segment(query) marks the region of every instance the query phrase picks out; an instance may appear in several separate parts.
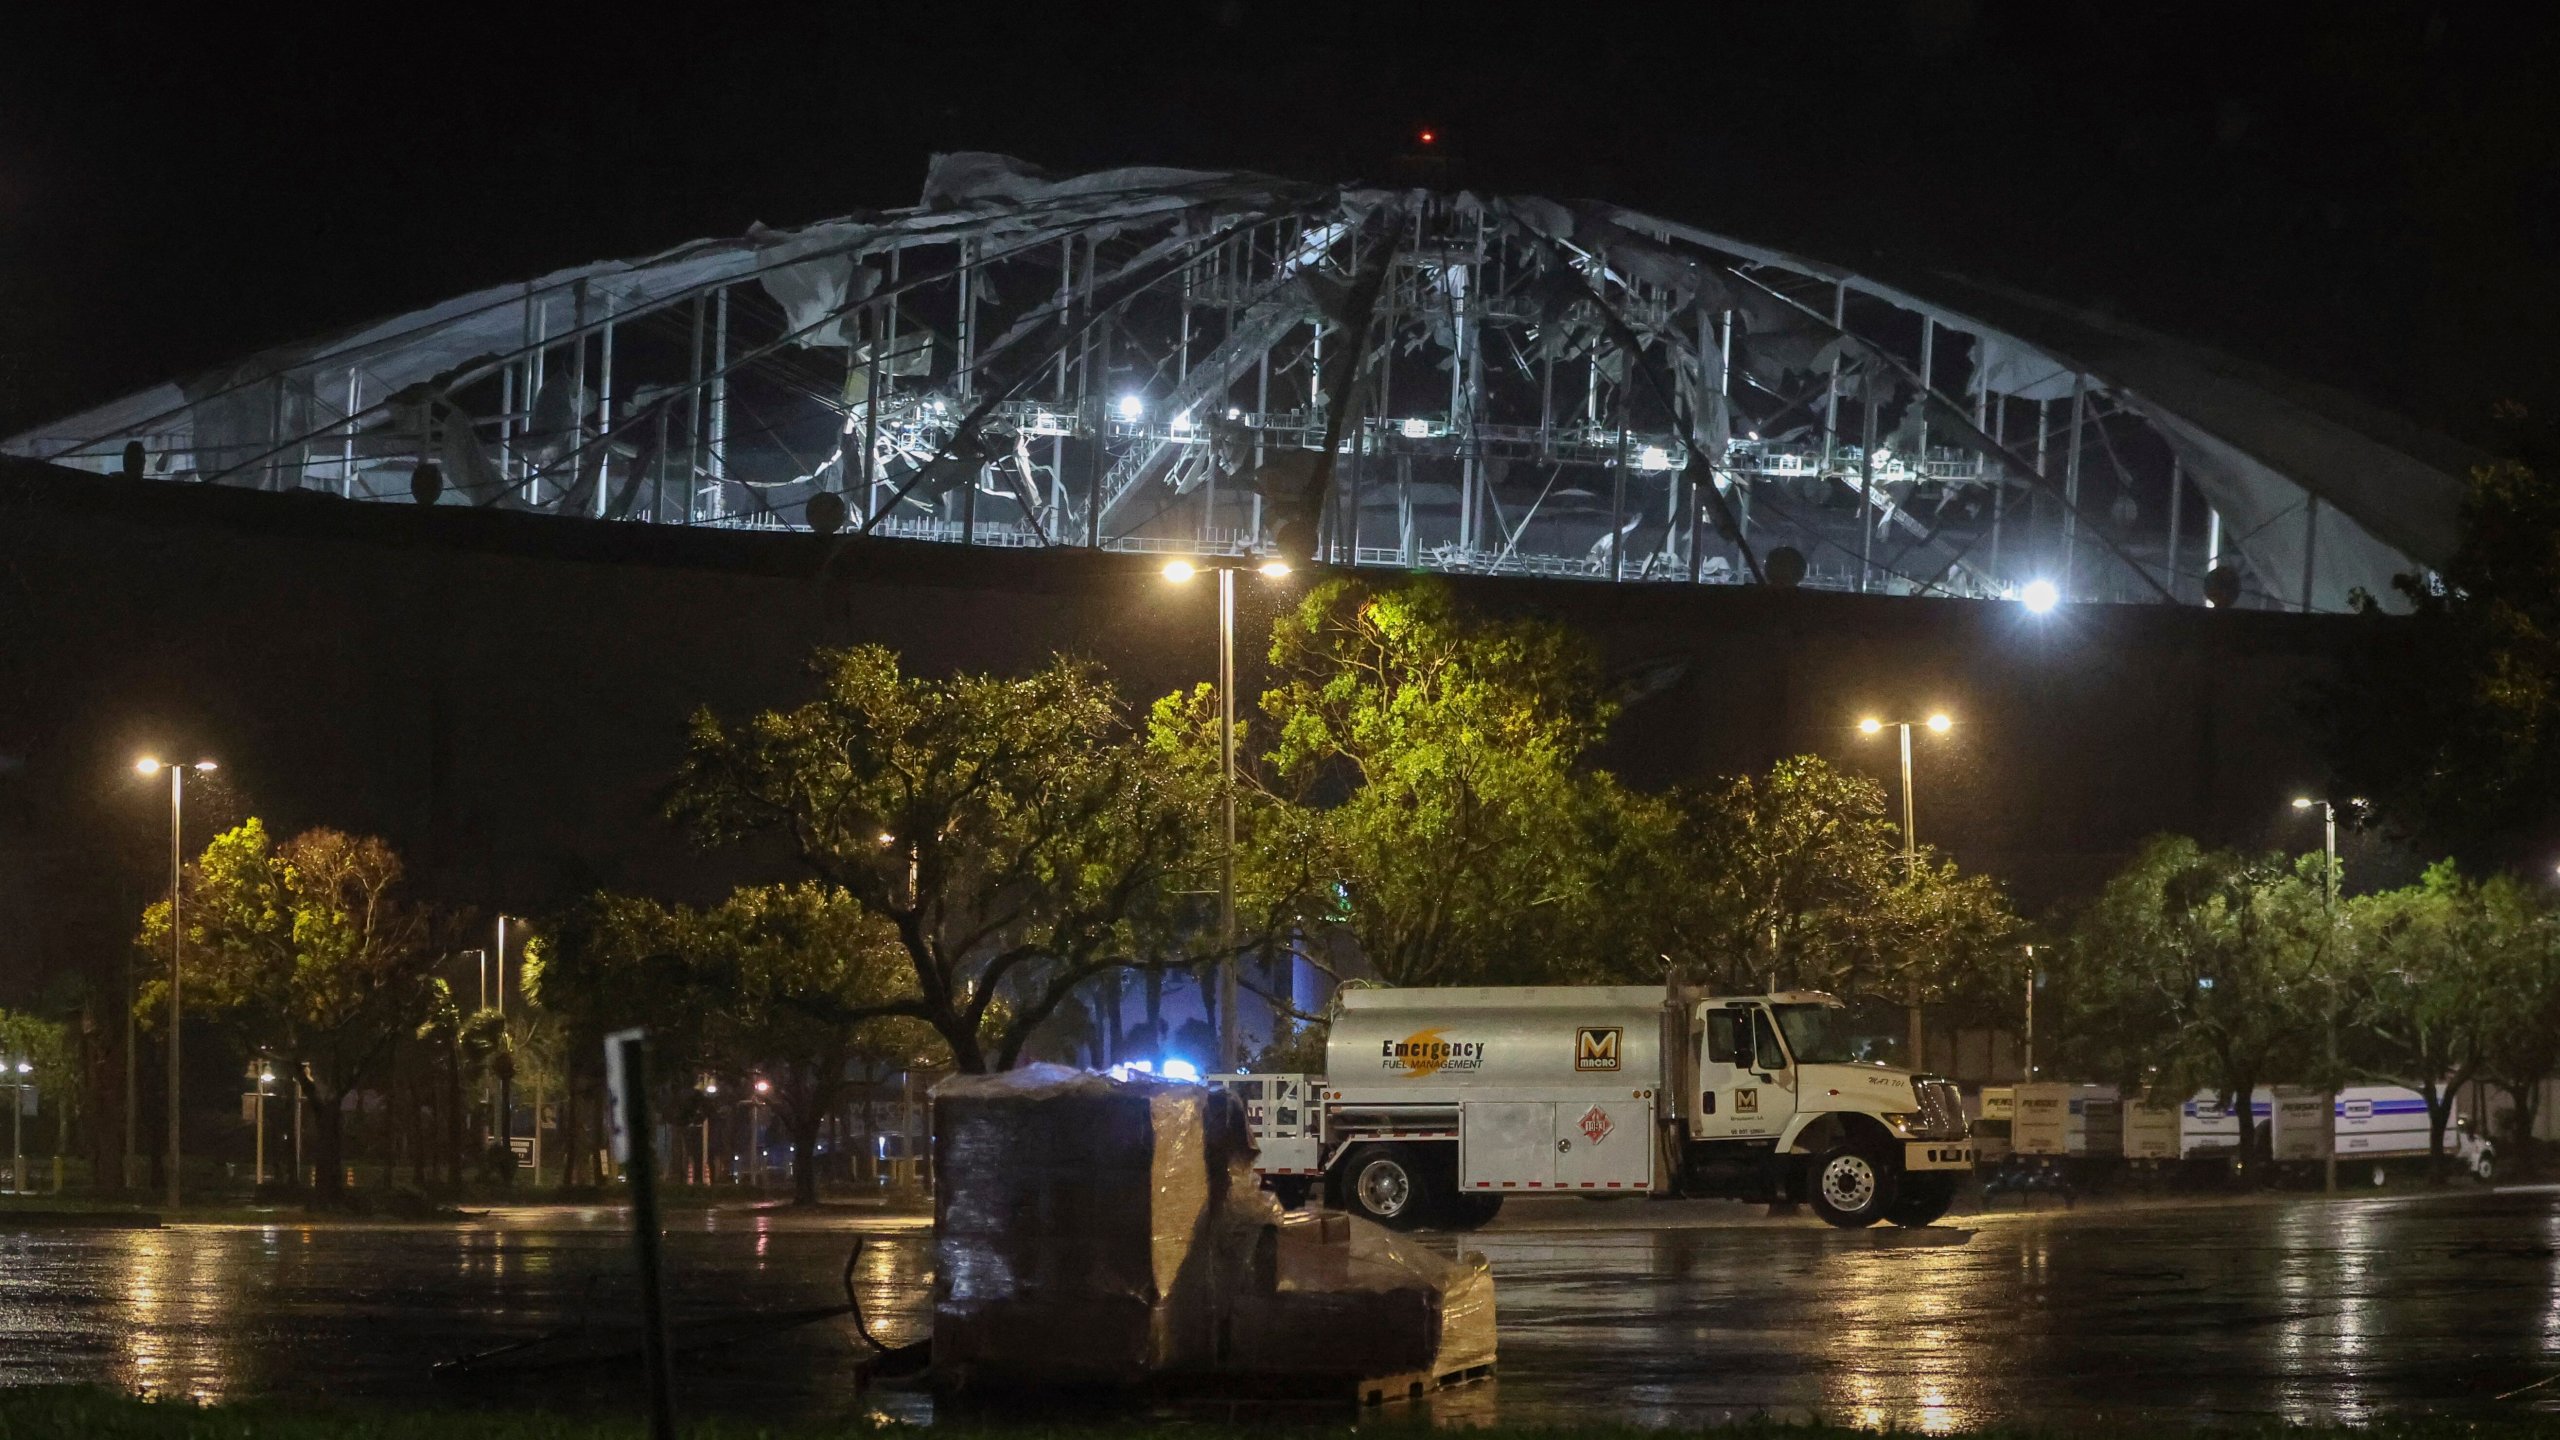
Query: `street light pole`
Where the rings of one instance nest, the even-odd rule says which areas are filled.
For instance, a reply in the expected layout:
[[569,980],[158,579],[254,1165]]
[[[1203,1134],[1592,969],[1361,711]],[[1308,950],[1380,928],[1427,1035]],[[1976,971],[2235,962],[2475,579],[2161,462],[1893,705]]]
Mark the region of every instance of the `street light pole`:
[[[1238,1014],[1238,965],[1234,894],[1234,866],[1236,842],[1236,780],[1233,642],[1236,564],[1226,563],[1199,564],[1178,559],[1167,564],[1162,572],[1167,581],[1185,583],[1202,568],[1214,569],[1218,577],[1218,651],[1216,680],[1220,733],[1222,818],[1219,897],[1218,1070],[1232,1074],[1241,1068]],[[1274,559],[1254,566],[1265,578],[1280,579],[1291,572],[1287,563]]]
[[[165,768],[169,772],[171,817],[170,840],[171,873],[170,894],[171,962],[168,1012],[166,1154],[166,1205],[173,1211],[181,1205],[182,1124],[181,1037],[183,959],[182,886],[182,776],[187,767],[146,757],[137,763],[137,771],[147,776]],[[211,760],[200,760],[191,767],[201,774],[218,768]]]
[[1219,600],[1218,684],[1220,716],[1222,831],[1220,866],[1220,897],[1219,1066],[1221,1073],[1235,1073],[1241,1065],[1237,1004],[1238,985],[1234,893],[1236,829],[1235,724],[1233,653],[1235,571],[1223,566],[1218,570]]
[[[2326,1078],[2334,1085],[2338,1077],[2338,1013],[2340,1006],[2334,949],[2336,942],[2336,829],[2334,804],[2326,799],[2316,801],[2299,797],[2293,802],[2296,809],[2308,809],[2316,803],[2323,813],[2324,857],[2323,882],[2324,916],[2328,926],[2328,965],[2324,1047],[2327,1072]],[[2327,1134],[2324,1143],[2324,1192],[2334,1195],[2337,1189],[2336,1150],[2336,1117],[2337,1097],[2334,1089],[2328,1097]]]
[[[1891,723],[1898,730],[1901,773],[1903,867],[1907,883],[1917,878],[1917,867],[1912,722],[1905,720]],[[1907,1001],[1907,1046],[1913,1069],[1920,1068],[1924,1055],[1925,1041],[1923,1013],[1915,990]],[[1951,729],[1952,720],[1943,712],[1932,712],[1923,722],[1932,733],[1945,734]],[[1874,736],[1886,728],[1886,722],[1870,717],[1860,720],[1858,728],[1863,735]]]

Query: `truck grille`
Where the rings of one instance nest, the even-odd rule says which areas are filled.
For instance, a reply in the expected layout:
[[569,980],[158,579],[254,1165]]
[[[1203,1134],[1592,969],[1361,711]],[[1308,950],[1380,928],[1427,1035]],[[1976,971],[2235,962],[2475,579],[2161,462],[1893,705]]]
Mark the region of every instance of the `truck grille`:
[[1922,1078],[1915,1081],[1914,1088],[1918,1104],[1919,1136],[1925,1139],[1966,1139],[1968,1128],[1957,1087],[1951,1081],[1935,1078]]

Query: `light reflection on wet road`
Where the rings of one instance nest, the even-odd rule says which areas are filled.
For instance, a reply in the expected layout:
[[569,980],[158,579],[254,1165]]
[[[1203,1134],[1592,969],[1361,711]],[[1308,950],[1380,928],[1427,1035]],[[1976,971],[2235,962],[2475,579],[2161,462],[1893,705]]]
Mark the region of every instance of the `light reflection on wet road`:
[[[2165,1415],[2357,1420],[2417,1412],[2483,1417],[2560,1412],[2560,1383],[2497,1400],[2560,1371],[2560,1196],[2507,1194],[1958,1218],[1924,1231],[1834,1232],[1813,1222],[1747,1220],[1738,1206],[1526,1204],[1463,1243],[1494,1261],[1501,1317],[1501,1378],[1444,1409],[1517,1421],[1623,1420],[1680,1426],[1774,1412],[1934,1430],[1979,1423]],[[271,1394],[499,1406],[609,1404],[629,1392],[612,1371],[443,1385],[427,1375],[431,1362],[576,1325],[626,1326],[633,1309],[626,1242],[615,1211],[537,1210],[434,1226],[184,1226],[144,1232],[0,1231],[0,1385],[76,1379],[207,1400]],[[872,1235],[857,1281],[883,1340],[917,1334],[925,1293],[920,1219],[727,1211],[679,1218],[668,1246],[677,1319],[830,1304],[855,1238]],[[688,1357],[679,1384],[688,1407],[773,1417],[924,1412],[921,1400],[856,1398],[847,1369],[860,1341],[837,1319]]]

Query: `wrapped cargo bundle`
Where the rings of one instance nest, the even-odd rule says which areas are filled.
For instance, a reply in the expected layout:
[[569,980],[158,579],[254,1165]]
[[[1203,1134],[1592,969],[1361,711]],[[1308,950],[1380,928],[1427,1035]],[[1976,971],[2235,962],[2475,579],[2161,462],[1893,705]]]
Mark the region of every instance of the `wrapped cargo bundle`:
[[1116,1387],[1207,1358],[1212,1257],[1205,1243],[1214,1190],[1224,1191],[1223,1163],[1213,1170],[1205,1128],[1210,1092],[1196,1086],[1112,1079],[1058,1066],[1036,1065],[997,1075],[954,1077],[934,1090],[937,1254],[933,1367],[950,1387]]
[[1495,1313],[1492,1276],[1481,1255],[1450,1261],[1365,1220],[1336,1213],[1297,1212],[1283,1217],[1272,1229],[1268,1266],[1256,1265],[1258,1282],[1231,1296],[1225,1360],[1231,1368],[1256,1374],[1347,1378],[1410,1374],[1440,1376],[1489,1367],[1495,1359]]
[[1494,1358],[1493,1278],[1479,1255],[1454,1263],[1368,1222],[1336,1213],[1286,1212],[1255,1181],[1251,1135],[1233,1098],[1216,1089],[1037,1065],[1001,1075],[957,1077],[935,1088],[937,1268],[932,1368],[944,1391],[1103,1390],[1214,1376],[1302,1381],[1444,1376],[1489,1368]]

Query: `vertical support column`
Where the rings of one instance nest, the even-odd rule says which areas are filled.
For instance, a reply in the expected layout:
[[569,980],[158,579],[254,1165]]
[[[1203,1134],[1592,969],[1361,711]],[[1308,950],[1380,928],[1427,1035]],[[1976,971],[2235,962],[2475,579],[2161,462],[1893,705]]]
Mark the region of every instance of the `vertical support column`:
[[2208,575],[2221,564],[2223,529],[2218,510],[2208,505],[2208,525],[2206,571]]
[[957,274],[956,375],[960,397],[965,401],[974,396],[974,327],[973,244],[965,236],[956,242],[958,262]]
[[1922,393],[1915,403],[1919,406],[1919,423],[1917,427],[1917,453],[1912,462],[1914,481],[1925,481],[1928,477],[1928,407],[1934,395],[1933,366],[1935,342],[1935,317],[1924,315],[1920,362],[1920,382]]
[[2299,607],[2304,614],[2312,613],[2314,605],[2315,568],[2319,501],[2317,496],[2306,493],[2304,510],[2305,518],[2304,553],[2301,580]]
[[[534,308],[532,323],[532,351],[529,357],[527,392],[528,431],[538,411],[540,397],[547,379],[548,300],[545,295]],[[528,508],[538,505],[540,499],[541,481],[538,471],[529,468],[521,498]]]
[[1876,528],[1874,493],[1875,453],[1877,442],[1877,408],[1874,402],[1871,362],[1862,362],[1860,367],[1862,436],[1859,564],[1858,593],[1869,593],[1871,587],[1873,542]]
[[[2030,509],[2028,519],[2031,547],[2036,544],[2036,530],[2045,491],[2050,482],[2048,454],[2049,425],[2047,400],[2039,399],[2036,403],[2036,443],[2035,466],[2037,484],[2029,493]],[[2069,598],[2066,589],[2062,598]]]
[[693,524],[700,516],[699,499],[704,458],[703,431],[704,377],[707,301],[697,294],[693,304],[691,356],[687,406],[687,435],[688,457],[684,483],[686,524]]
[[573,420],[573,437],[566,455],[570,468],[570,482],[561,490],[565,510],[575,503],[577,478],[587,467],[586,449],[590,441],[587,389],[588,342],[586,333],[588,286],[582,278],[572,286],[572,334],[574,347],[571,365],[571,409]]
[[884,396],[884,352],[890,343],[887,320],[894,306],[894,301],[874,309],[868,317],[868,347],[861,471],[864,524],[872,523],[879,502],[878,443],[879,420]]
[[[1053,382],[1053,405],[1062,418],[1066,412],[1067,382],[1069,364],[1068,351],[1075,338],[1074,317],[1072,309],[1074,266],[1073,237],[1061,238],[1060,277],[1054,303],[1066,331],[1059,344]],[[1065,516],[1064,436],[1052,436],[1050,445],[1051,453],[1050,521],[1045,527],[1055,543]]]
[[607,316],[600,333],[600,375],[597,427],[598,442],[601,448],[596,467],[597,480],[594,513],[599,518],[606,516],[612,477],[610,439],[613,427],[613,377],[615,354],[615,328],[610,316],[610,295],[606,296]]
[[[2002,530],[2008,477],[2005,462],[1986,459],[1986,465],[1997,470],[1994,486],[1989,564],[1994,583],[2003,583],[2004,575],[2001,560]],[[2005,450],[2005,429],[2006,397],[2002,396],[1992,410],[1991,432],[1997,449]],[[1983,397],[1987,403],[1990,395],[1986,387]]]
[[343,497],[352,498],[357,420],[363,408],[361,374],[359,367],[350,366],[348,373],[346,409],[347,422],[343,439],[341,488]]
[[2085,413],[2086,377],[2075,373],[2069,431],[2069,447],[2065,467],[2061,593],[2064,599],[2073,599],[2076,560],[2079,483]]
[[[1817,482],[1830,471],[1837,445],[1839,384],[1841,369],[1840,347],[1844,336],[1836,333],[1833,339],[1834,352],[1825,385],[1822,440],[1822,451],[1817,460],[1816,473]],[[1845,317],[1845,282],[1835,281],[1832,323],[1835,331],[1843,331]]]
[[2173,454],[2170,482],[2170,496],[2165,566],[2167,587],[2173,599],[2181,598],[2182,586],[2178,563],[2182,524],[2183,492],[2184,488],[2182,460]]
[[721,519],[725,506],[727,415],[727,384],[729,325],[729,289],[724,285],[714,293],[713,356],[709,403],[709,466],[711,486],[711,519]]

